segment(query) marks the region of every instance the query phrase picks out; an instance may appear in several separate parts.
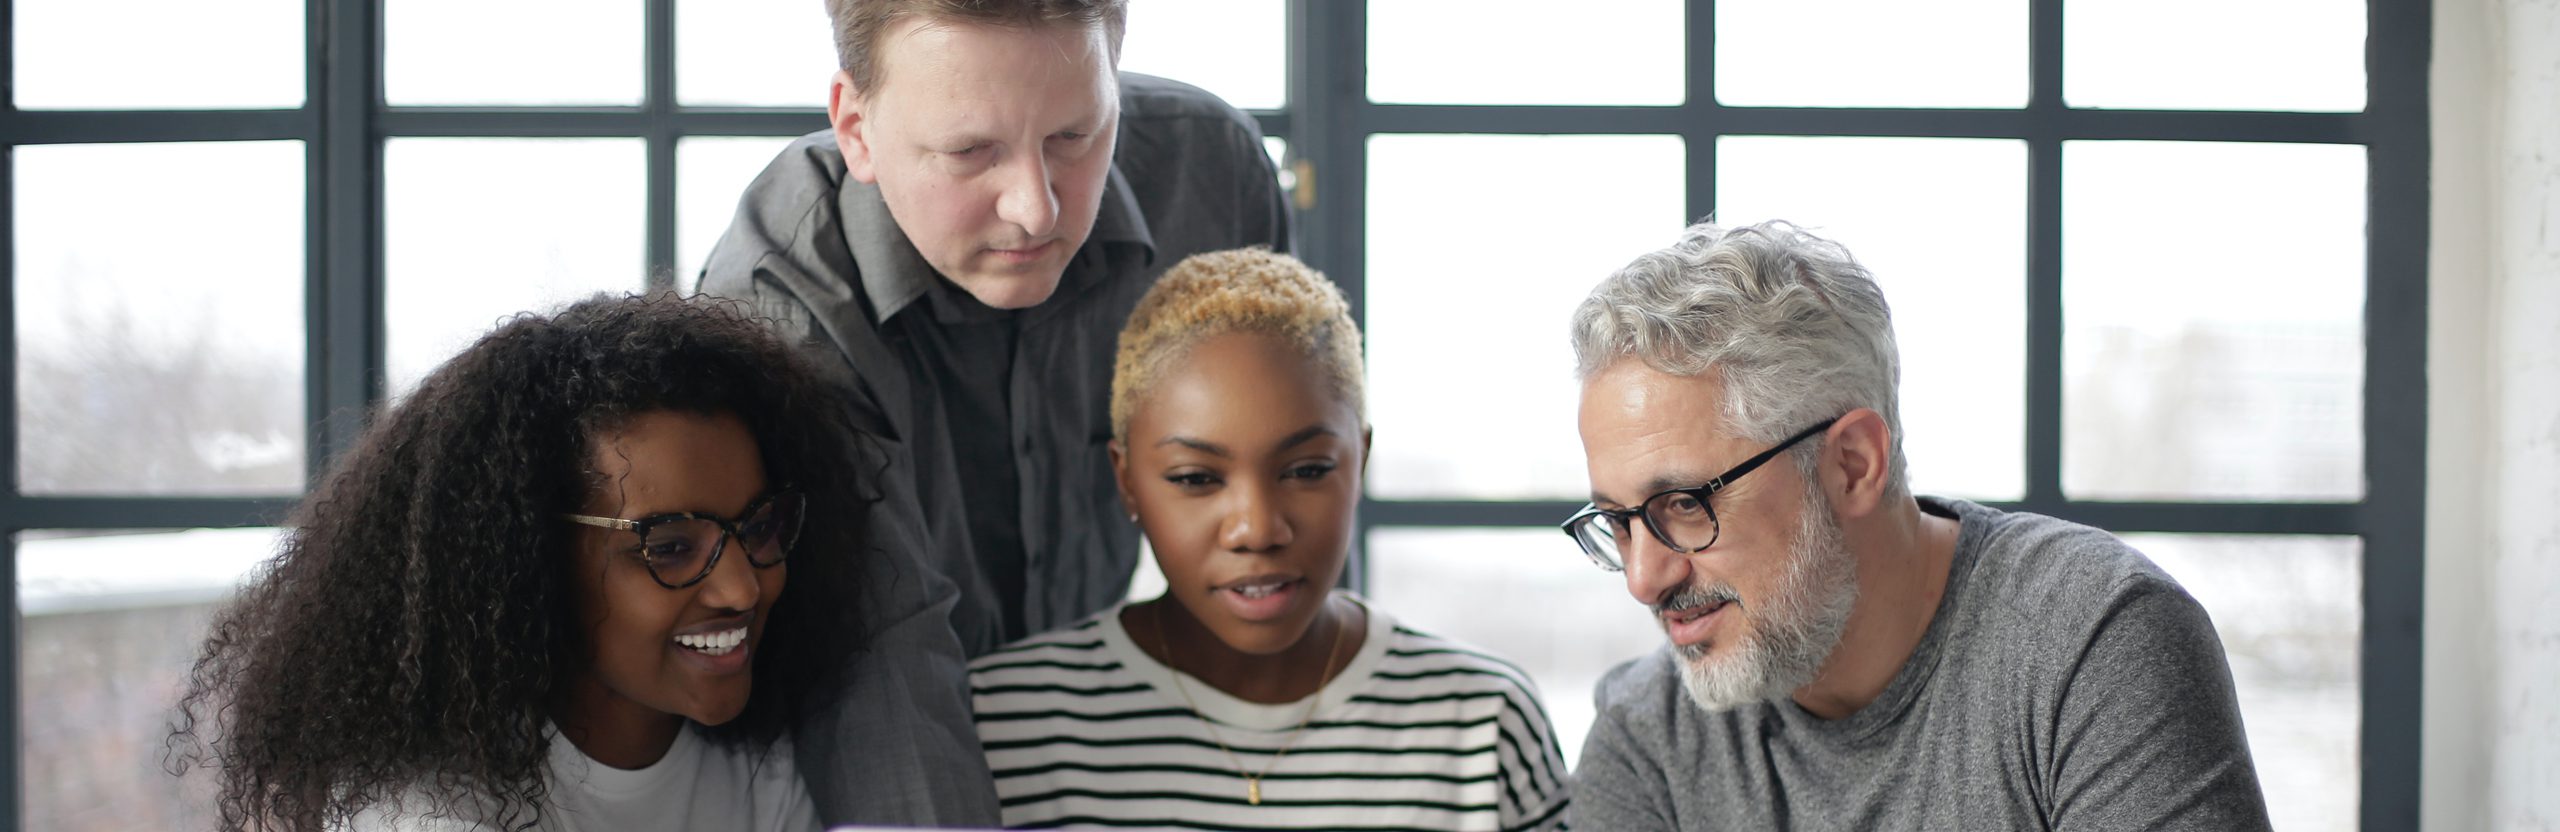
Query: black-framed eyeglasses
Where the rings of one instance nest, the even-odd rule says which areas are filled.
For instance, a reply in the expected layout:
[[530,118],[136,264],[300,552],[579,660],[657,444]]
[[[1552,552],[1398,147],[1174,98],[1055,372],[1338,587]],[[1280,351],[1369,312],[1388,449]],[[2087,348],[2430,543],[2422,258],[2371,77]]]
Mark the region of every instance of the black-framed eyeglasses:
[[1612,572],[1623,570],[1622,552],[1631,544],[1631,525],[1639,519],[1654,537],[1676,553],[1689,554],[1707,549],[1720,537],[1720,523],[1709,498],[1794,445],[1830,428],[1839,417],[1830,418],[1803,430],[1698,486],[1668,490],[1650,496],[1633,509],[1604,509],[1590,503],[1560,525],[1563,531],[1575,539],[1583,551],[1597,566]]
[[727,544],[733,537],[744,549],[751,565],[762,569],[783,562],[800,533],[806,503],[803,494],[781,490],[758,498],[734,521],[708,514],[690,512],[662,514],[634,520],[573,514],[564,515],[565,519],[581,524],[636,533],[639,542],[629,552],[642,561],[657,582],[668,589],[681,589],[699,583],[712,572]]

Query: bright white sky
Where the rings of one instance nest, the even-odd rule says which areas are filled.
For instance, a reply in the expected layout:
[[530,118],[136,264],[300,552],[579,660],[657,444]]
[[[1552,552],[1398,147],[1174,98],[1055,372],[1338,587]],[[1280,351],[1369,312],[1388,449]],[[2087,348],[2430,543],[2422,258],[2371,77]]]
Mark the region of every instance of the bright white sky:
[[[155,347],[184,346],[209,329],[229,348],[262,361],[302,363],[306,336],[303,321],[305,242],[304,148],[299,141],[173,144],[47,145],[15,148],[18,328],[21,341],[31,349],[66,349],[112,316],[126,319],[133,337]],[[182,218],[180,222],[142,222],[146,218]],[[141,204],[152,206],[148,214],[136,216]]]

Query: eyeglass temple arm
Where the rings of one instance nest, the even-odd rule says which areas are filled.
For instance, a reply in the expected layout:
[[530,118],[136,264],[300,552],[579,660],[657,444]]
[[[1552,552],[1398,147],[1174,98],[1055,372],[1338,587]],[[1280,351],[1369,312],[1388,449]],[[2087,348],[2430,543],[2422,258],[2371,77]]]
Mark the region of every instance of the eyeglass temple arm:
[[618,518],[609,518],[575,514],[563,514],[564,518],[580,524],[604,528],[629,531],[637,528],[639,524],[634,521]]
[[1759,467],[1805,439],[1826,431],[1838,421],[1838,416],[1816,424],[1802,431],[1746,460],[1722,476],[1709,481],[1703,486],[1710,494],[1719,492],[1731,482]]

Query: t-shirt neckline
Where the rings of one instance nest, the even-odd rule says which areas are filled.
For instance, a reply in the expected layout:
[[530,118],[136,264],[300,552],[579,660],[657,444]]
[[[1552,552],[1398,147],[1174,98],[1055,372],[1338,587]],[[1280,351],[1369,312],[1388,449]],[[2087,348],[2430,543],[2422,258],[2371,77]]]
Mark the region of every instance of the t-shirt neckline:
[[1338,590],[1335,594],[1359,604],[1367,613],[1366,638],[1350,662],[1323,687],[1308,697],[1285,703],[1257,703],[1240,699],[1158,661],[1138,647],[1120,620],[1129,603],[1124,602],[1101,614],[1098,624],[1105,647],[1128,671],[1150,686],[1168,704],[1183,706],[1185,692],[1198,713],[1221,726],[1268,732],[1294,730],[1302,720],[1311,721],[1309,699],[1315,700],[1313,714],[1335,711],[1365,687],[1387,650],[1395,625],[1390,615],[1350,593]]
[[1949,573],[1940,602],[1914,651],[1875,700],[1847,716],[1835,720],[1822,718],[1806,710],[1790,697],[1776,703],[1790,724],[1846,740],[1864,739],[1898,722],[1916,701],[1938,665],[1954,622],[1965,611],[1968,583],[1989,530],[1992,510],[1963,500],[1917,496],[1925,513],[1959,520],[1959,536],[1950,560]]
[[657,761],[638,769],[622,769],[593,760],[558,731],[556,724],[549,726],[553,770],[562,773],[563,782],[553,787],[576,787],[603,796],[628,796],[648,793],[667,787],[676,778],[689,776],[698,769],[703,740],[697,736],[696,726],[688,719],[679,729],[667,751]]

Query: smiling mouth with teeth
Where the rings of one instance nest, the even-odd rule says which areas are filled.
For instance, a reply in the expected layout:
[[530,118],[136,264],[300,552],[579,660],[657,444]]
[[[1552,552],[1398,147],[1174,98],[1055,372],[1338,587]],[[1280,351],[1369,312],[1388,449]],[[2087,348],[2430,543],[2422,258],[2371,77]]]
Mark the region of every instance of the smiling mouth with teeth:
[[745,640],[748,631],[744,626],[730,630],[712,633],[679,635],[675,636],[674,640],[685,647],[712,656],[719,656],[727,654],[738,648]]
[[1267,597],[1294,584],[1294,580],[1273,579],[1254,583],[1231,585],[1228,589],[1247,599],[1259,599]]

